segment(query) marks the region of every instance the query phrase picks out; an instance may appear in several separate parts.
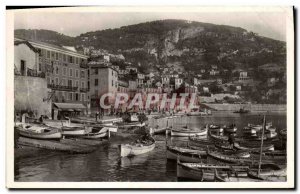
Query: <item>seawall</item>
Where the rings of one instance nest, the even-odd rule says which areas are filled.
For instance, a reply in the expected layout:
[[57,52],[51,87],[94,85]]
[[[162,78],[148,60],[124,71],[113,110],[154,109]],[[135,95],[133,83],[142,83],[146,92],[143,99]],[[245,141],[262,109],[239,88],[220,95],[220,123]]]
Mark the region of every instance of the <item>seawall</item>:
[[205,105],[215,110],[220,111],[234,111],[238,110],[242,108],[255,112],[256,110],[257,112],[264,111],[286,111],[286,105],[284,104],[220,104],[206,103],[203,105]]
[[51,99],[47,100],[49,98],[49,94],[51,90],[47,88],[47,83],[45,78],[34,77],[24,76],[14,76],[14,98],[15,102],[14,107],[15,107],[15,111],[20,111],[29,110],[34,111],[37,117],[40,115],[45,115],[50,116],[51,110]]

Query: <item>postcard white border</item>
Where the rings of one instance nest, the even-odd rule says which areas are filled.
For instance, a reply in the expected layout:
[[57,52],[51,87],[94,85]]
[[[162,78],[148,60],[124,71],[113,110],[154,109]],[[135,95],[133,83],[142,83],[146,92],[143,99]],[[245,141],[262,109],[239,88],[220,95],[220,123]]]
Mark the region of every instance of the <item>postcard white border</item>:
[[[56,8],[33,9],[25,10],[12,10],[6,11],[6,48],[7,52],[6,57],[6,106],[6,186],[9,188],[114,188],[147,188],[151,189],[160,188],[213,188],[273,188],[292,188],[295,186],[294,179],[294,156],[295,152],[294,147],[294,126],[294,113],[295,109],[294,104],[294,38],[293,7],[259,6],[243,7],[237,6],[233,7],[225,6],[204,6],[200,7],[196,6],[182,6],[178,7],[162,6],[150,6],[146,7],[134,6],[124,6],[120,7],[112,6],[101,6],[99,7],[86,7]],[[106,12],[192,12],[278,12],[282,12],[286,13],[286,22],[287,58],[287,128],[288,132],[287,137],[288,141],[287,148],[287,161],[288,159],[287,171],[288,175],[287,182],[258,182],[252,183],[234,182],[220,183],[210,182],[206,183],[202,182],[14,182],[14,161],[13,122],[14,92],[13,83],[14,85],[13,62],[14,51],[13,46],[14,12],[40,12],[38,11],[48,12]]]

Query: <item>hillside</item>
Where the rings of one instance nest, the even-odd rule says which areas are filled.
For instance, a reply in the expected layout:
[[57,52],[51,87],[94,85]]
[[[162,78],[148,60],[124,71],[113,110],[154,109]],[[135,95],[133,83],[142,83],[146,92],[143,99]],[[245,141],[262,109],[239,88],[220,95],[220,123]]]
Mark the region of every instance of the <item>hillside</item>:
[[140,64],[139,68],[143,71],[151,70],[158,65],[161,66],[175,64],[187,70],[197,71],[211,64],[216,64],[221,68],[231,69],[235,68],[236,64],[243,64],[243,68],[254,68],[267,63],[278,63],[285,67],[285,53],[286,47],[284,42],[262,37],[252,32],[248,32],[244,29],[236,27],[180,20],[162,20],[121,27],[116,29],[109,29],[98,31],[84,33],[76,37],[70,37],[53,31],[45,30],[15,30],[15,36],[30,39],[34,39],[60,45],[64,45],[82,47],[92,46],[98,49],[103,49],[116,54],[123,54],[127,61],[131,62],[135,65]]
[[57,45],[72,46],[74,45],[74,42],[75,38],[73,37],[67,36],[63,34],[53,31],[49,30],[45,30],[41,29],[42,30],[35,29],[31,29],[27,30],[23,29],[18,29],[14,31],[16,37],[22,38],[30,40],[35,40],[44,42]]

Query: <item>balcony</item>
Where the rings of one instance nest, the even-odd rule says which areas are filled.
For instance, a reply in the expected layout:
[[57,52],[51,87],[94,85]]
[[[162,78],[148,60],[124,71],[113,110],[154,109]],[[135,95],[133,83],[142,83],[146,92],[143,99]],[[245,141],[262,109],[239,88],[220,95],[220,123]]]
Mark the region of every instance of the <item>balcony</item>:
[[87,88],[80,88],[80,92],[81,92],[85,93],[89,91],[89,89]]
[[63,86],[54,84],[48,84],[47,86],[53,90],[69,91],[77,91],[78,89],[78,87],[67,86]]

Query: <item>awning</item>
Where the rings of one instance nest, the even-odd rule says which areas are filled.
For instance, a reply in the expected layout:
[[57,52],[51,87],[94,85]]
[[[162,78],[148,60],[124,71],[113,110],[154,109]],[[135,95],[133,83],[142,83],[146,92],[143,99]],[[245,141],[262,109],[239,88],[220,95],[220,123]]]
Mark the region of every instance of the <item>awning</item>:
[[74,110],[78,111],[82,111],[83,109],[87,109],[86,108],[83,104],[67,103],[53,103],[53,108],[65,111],[74,111]]

